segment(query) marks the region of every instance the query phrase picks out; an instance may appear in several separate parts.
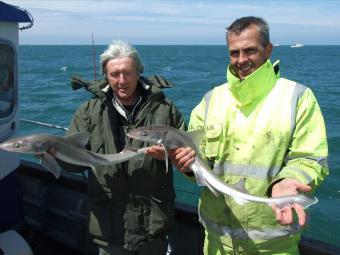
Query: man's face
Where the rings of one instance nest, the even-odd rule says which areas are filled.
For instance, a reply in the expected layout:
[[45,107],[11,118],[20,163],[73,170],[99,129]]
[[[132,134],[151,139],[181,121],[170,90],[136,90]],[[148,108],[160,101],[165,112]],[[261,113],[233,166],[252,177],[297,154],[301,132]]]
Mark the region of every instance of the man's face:
[[137,81],[139,76],[136,69],[136,66],[132,58],[128,57],[122,57],[124,58],[113,59],[107,62],[106,67],[107,71],[106,75],[109,83],[119,100],[124,104],[128,105],[134,103],[136,94]]
[[236,76],[242,80],[263,65],[270,56],[272,51],[272,44],[270,43],[265,47],[261,44],[260,35],[257,26],[251,26],[237,35],[234,33],[230,33],[228,36],[228,43],[231,67],[235,73]]

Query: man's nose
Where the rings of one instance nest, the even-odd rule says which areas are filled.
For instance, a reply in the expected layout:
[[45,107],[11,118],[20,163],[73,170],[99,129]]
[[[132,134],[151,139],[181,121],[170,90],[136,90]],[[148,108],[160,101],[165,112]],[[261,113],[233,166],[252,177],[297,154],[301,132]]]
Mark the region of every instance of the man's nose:
[[245,53],[241,51],[239,54],[238,60],[239,64],[240,64],[244,63],[248,61],[248,57]]
[[121,83],[125,82],[125,74],[124,73],[120,73],[119,76],[119,82]]

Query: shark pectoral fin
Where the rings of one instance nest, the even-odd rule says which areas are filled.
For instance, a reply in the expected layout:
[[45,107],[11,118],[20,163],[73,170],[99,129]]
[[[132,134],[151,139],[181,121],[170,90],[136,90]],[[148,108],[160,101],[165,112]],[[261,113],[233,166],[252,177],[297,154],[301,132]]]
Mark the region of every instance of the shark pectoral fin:
[[[232,188],[243,193],[248,194],[249,194],[246,189],[245,186],[246,178],[241,178],[239,182],[233,185],[230,185]],[[242,205],[243,205],[248,202],[247,200],[237,197],[233,197],[234,200],[237,204]]]
[[243,205],[249,201],[246,200],[241,198],[235,197],[233,197],[234,200],[237,204],[242,205]]
[[220,194],[208,183],[206,184],[208,185],[206,185],[213,194],[217,197],[219,197]]
[[198,173],[194,172],[196,179],[196,181],[197,185],[202,186],[207,186],[212,193],[217,197],[219,197],[219,193],[209,184],[211,183],[208,183],[204,177],[203,177]]
[[233,185],[229,185],[233,187],[232,188],[239,191],[243,193],[249,194],[245,187],[245,184],[246,178],[242,178],[239,182]]
[[203,177],[198,173],[194,171],[195,176],[197,185],[200,186],[208,186],[208,184],[204,177]]
[[165,157],[166,171],[166,175],[168,172],[168,152],[167,147],[163,144],[161,142],[161,146],[163,147],[165,153]]
[[43,153],[40,159],[41,164],[45,169],[50,171],[55,177],[55,178],[59,178],[61,170],[60,166],[59,165],[53,156],[47,153]]

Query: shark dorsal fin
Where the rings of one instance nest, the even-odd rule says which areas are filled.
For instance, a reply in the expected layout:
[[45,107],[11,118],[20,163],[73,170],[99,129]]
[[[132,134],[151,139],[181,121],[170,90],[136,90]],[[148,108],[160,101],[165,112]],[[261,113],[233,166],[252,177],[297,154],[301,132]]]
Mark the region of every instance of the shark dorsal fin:
[[188,131],[185,133],[189,136],[196,147],[198,150],[200,146],[200,143],[201,145],[203,139],[205,135],[205,134],[204,130],[195,130],[193,131]]
[[88,142],[90,135],[88,132],[78,132],[73,134],[72,134],[68,136],[72,142],[74,144],[82,148],[85,148],[85,146]]

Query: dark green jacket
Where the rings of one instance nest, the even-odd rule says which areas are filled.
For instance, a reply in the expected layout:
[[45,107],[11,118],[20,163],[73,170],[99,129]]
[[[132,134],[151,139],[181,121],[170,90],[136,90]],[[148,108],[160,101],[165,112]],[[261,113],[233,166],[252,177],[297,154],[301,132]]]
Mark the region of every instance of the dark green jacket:
[[[168,233],[174,222],[174,204],[175,194],[173,186],[173,173],[171,165],[167,174],[165,168],[165,161],[158,161],[146,155],[121,164],[102,167],[88,173],[89,217],[89,233],[95,242],[104,245],[121,245],[130,250],[137,250],[140,245]],[[117,147],[117,142],[122,146],[127,141],[127,146],[142,147],[151,145],[136,140],[132,141],[126,140],[125,132],[130,128],[154,124],[164,124],[183,129],[185,128],[184,118],[172,102],[168,100],[160,89],[147,79],[149,85],[145,88],[145,81],[139,80],[138,88],[143,95],[143,100],[139,105],[133,118],[126,119],[116,112],[112,114],[112,108],[115,112],[112,102],[112,91],[105,81],[96,83],[86,89],[94,94],[93,98],[84,103],[75,113],[69,129],[69,133],[84,131],[90,132],[90,139],[87,146],[90,151],[101,153],[116,153],[122,149]],[[109,115],[115,115],[117,119],[109,119]],[[116,142],[113,134],[116,133]]]

